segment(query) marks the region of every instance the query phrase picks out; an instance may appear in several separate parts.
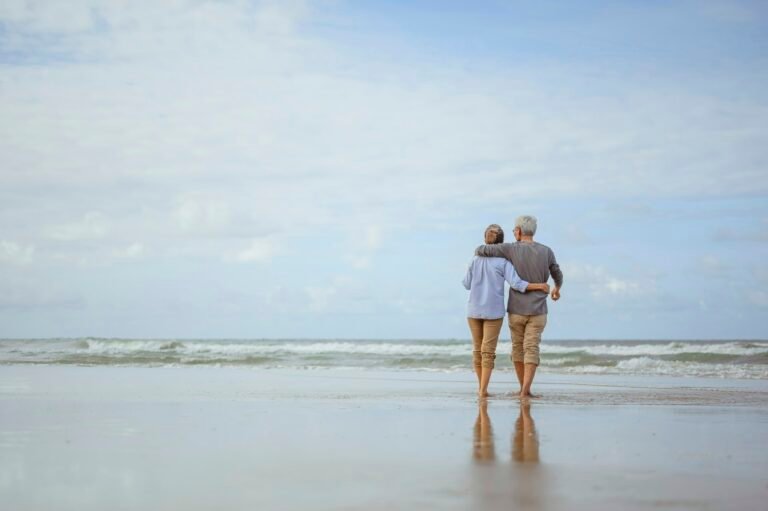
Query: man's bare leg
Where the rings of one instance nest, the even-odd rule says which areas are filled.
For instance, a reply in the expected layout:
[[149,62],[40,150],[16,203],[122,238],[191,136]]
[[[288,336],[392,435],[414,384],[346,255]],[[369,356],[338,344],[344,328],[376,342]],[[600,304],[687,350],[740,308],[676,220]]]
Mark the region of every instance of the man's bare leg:
[[535,374],[537,368],[537,364],[527,363],[524,366],[524,374],[523,383],[520,395],[522,397],[528,397],[533,398],[538,396],[531,394],[530,390]]
[[524,380],[524,363],[522,362],[514,362],[514,366],[518,381],[519,381],[520,388],[519,392],[522,393],[523,386]]

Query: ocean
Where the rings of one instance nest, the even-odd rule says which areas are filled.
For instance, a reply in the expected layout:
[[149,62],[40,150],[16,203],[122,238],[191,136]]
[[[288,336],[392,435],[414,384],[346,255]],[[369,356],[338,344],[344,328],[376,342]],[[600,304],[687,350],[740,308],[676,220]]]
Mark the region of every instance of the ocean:
[[[0,339],[0,364],[26,364],[163,367],[172,366],[233,366],[261,368],[326,369],[381,369],[392,370],[453,372],[471,370],[471,349],[469,340],[416,340],[206,339],[131,339],[86,337],[82,338],[15,339]],[[541,371],[552,373],[589,374],[650,375],[748,379],[768,379],[768,341],[545,341],[541,345]],[[499,342],[496,365],[498,371],[512,371],[509,359],[510,342]]]

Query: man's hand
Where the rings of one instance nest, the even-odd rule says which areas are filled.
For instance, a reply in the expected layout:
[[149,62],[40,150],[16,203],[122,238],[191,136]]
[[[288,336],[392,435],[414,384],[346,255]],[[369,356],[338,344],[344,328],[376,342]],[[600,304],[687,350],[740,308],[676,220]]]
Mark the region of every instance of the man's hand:
[[560,296],[560,289],[557,287],[555,287],[551,292],[551,297],[553,301],[555,301],[559,300]]
[[546,284],[543,284],[543,288],[542,291],[548,294],[550,292],[550,288],[548,284],[544,283]]

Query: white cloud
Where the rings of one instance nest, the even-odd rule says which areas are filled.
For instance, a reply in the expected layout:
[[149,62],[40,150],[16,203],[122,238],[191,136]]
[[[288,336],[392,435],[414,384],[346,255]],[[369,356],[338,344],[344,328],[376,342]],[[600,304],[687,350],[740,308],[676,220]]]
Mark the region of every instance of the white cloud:
[[721,273],[727,270],[727,266],[722,259],[715,255],[707,254],[700,257],[698,267],[703,271],[710,275],[716,275]]
[[231,260],[242,263],[262,263],[269,262],[277,254],[278,250],[277,246],[274,240],[267,238],[258,238],[252,240],[246,248],[235,253]]
[[[60,13],[47,2],[9,2],[0,17],[9,25],[4,37],[30,30],[36,34],[61,33],[69,62],[48,66],[6,66],[0,76],[0,102],[5,122],[0,125],[0,157],[5,164],[0,183],[6,187],[38,185],[90,186],[97,190],[125,182],[141,182],[154,192],[147,194],[148,207],[158,210],[174,203],[174,224],[191,236],[233,231],[248,235],[237,223],[264,219],[266,225],[352,225],[361,212],[404,225],[418,220],[437,207],[500,204],[515,196],[546,194],[550,196],[695,195],[702,193],[757,193],[768,190],[768,181],[755,163],[753,142],[761,136],[767,115],[761,103],[690,94],[687,88],[671,91],[607,77],[622,94],[619,98],[596,96],[587,86],[552,79],[552,69],[525,68],[479,74],[405,53],[399,63],[360,59],[340,44],[310,34],[305,28],[327,14],[302,2],[131,2],[111,3],[79,1]],[[116,208],[127,208],[131,199],[113,192]],[[723,168],[741,168],[739,173],[724,173]],[[561,76],[573,76],[565,66]]]
[[56,309],[61,308],[80,308],[85,305],[85,301],[81,296],[62,290],[57,282],[47,282],[39,278],[26,279],[11,275],[4,275],[0,283],[0,310]]
[[372,260],[371,257],[365,256],[353,256],[345,256],[345,260],[350,263],[351,266],[356,269],[366,269],[371,267]]
[[743,0],[708,0],[697,3],[699,7],[705,15],[710,16],[719,21],[742,23],[750,22],[755,20],[759,17],[755,10],[761,8],[756,6],[757,4],[743,1]]
[[23,264],[27,264],[32,261],[35,251],[35,247],[31,245],[24,245],[16,242],[4,240],[0,240],[0,263]]
[[763,266],[758,267],[754,268],[754,274],[756,277],[757,281],[764,285],[768,285],[768,269]]
[[[611,198],[620,210],[633,201],[723,196],[759,196],[768,192],[768,177],[764,171],[766,110],[764,93],[733,86],[738,80],[759,84],[762,73],[748,54],[740,55],[736,81],[717,68],[694,65],[646,74],[631,55],[612,72],[583,60],[529,59],[534,64],[509,66],[503,55],[487,55],[496,62],[471,62],[462,53],[425,53],[404,36],[395,60],[380,56],[372,40],[392,34],[360,34],[361,26],[344,17],[343,4],[302,2],[190,1],[6,0],[0,4],[0,44],[13,63],[0,63],[0,232],[19,246],[1,252],[23,261],[33,245],[55,265],[109,262],[115,257],[162,257],[182,265],[191,258],[249,263],[276,262],[275,254],[321,237],[333,244],[348,240],[343,253],[324,246],[318,274],[337,271],[340,260],[353,276],[364,277],[384,270],[382,252],[426,224],[450,240],[459,224],[543,198],[552,202]],[[639,301],[658,292],[654,278],[593,265],[580,269],[564,265],[568,292],[609,302]],[[292,286],[318,311],[366,310],[366,288],[352,279],[318,276],[318,282]],[[420,311],[419,297],[386,302],[402,311]],[[566,241],[588,241],[575,222],[565,229]],[[743,235],[765,241],[760,229]],[[602,243],[607,234],[591,233]]]
[[46,33],[76,33],[91,29],[94,22],[91,7],[94,2],[71,0],[65,3],[40,0],[5,0],[0,6],[0,19],[17,30],[21,29],[29,32]]
[[308,307],[310,311],[320,313],[339,313],[346,314],[366,312],[370,312],[374,309],[371,300],[371,291],[365,283],[356,277],[345,275],[334,275],[327,284],[305,286],[304,291],[308,300]]
[[579,286],[586,286],[594,299],[601,301],[609,301],[624,298],[632,298],[650,295],[656,293],[656,282],[654,278],[634,279],[612,275],[602,266],[574,263],[562,265],[565,274],[567,269],[567,282],[572,282]]
[[73,222],[56,225],[48,228],[48,235],[52,238],[57,240],[68,241],[89,240],[103,238],[109,231],[110,222],[104,214],[98,211],[91,211],[84,214],[82,218]]
[[349,236],[349,242],[344,245],[342,259],[356,269],[360,270],[370,268],[376,254],[381,247],[383,242],[383,230],[381,225],[369,223],[368,224],[361,220],[361,226],[351,225],[352,232]]
[[748,293],[748,300],[750,303],[759,307],[768,307],[768,293],[764,291],[759,290],[757,291],[752,291]]
[[338,294],[338,288],[334,285],[329,285],[325,287],[311,286],[305,287],[305,291],[309,300],[309,310],[316,312],[324,312],[330,306],[332,299]]
[[224,200],[209,198],[199,194],[193,194],[180,200],[173,213],[174,219],[181,230],[188,233],[194,233],[207,234],[219,232],[230,225],[230,207]]
[[131,259],[136,259],[141,257],[145,255],[146,251],[144,245],[141,243],[137,242],[131,244],[126,247],[114,250],[113,255],[118,258]]
[[605,281],[597,285],[596,292],[608,291],[611,294],[636,294],[641,289],[639,283],[625,280],[621,280],[614,277],[608,277]]
[[382,230],[380,226],[376,225],[368,225],[365,229],[365,242],[366,248],[372,251],[377,250],[381,246],[382,240]]

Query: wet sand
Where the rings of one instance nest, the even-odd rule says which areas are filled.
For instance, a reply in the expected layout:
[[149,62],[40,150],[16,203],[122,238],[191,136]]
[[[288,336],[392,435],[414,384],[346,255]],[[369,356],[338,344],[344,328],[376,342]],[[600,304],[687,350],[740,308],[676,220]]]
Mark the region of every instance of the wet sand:
[[514,397],[513,374],[497,373],[490,387],[496,397],[477,403],[471,373],[380,372],[343,370],[293,371],[203,367],[163,368],[35,366],[1,366],[0,371],[0,502],[5,510],[174,509],[542,509],[764,509],[768,489],[768,381],[539,375],[534,389],[543,397],[524,404]]

